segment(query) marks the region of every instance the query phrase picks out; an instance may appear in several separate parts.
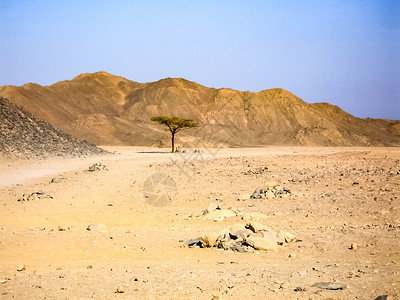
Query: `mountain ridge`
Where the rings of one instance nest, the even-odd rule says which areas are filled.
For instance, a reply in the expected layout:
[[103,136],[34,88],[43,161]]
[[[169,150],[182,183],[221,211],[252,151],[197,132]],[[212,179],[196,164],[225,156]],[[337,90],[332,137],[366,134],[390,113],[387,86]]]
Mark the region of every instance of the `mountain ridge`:
[[182,132],[177,138],[184,144],[195,146],[223,146],[279,145],[332,146],[400,146],[400,120],[363,119],[352,116],[339,107],[325,102],[315,103],[308,103],[290,92],[280,88],[266,89],[258,92],[240,91],[227,88],[210,88],[183,78],[166,78],[153,82],[141,83],[102,71],[94,73],[83,73],[70,80],[65,80],[46,86],[30,83],[19,86],[0,86],[0,95],[7,98],[39,118],[68,133],[96,144],[107,145],[140,145],[144,146],[165,145],[169,144],[169,135],[160,131],[160,126],[148,120],[153,116],[163,115],[194,119],[200,124],[199,129]]

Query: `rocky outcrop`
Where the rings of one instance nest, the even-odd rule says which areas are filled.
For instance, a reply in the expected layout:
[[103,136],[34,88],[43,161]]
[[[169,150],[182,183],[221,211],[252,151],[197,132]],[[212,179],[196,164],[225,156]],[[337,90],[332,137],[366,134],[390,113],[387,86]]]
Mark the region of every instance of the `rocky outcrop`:
[[48,123],[38,119],[28,112],[5,98],[0,97],[0,155],[7,157],[32,158],[41,158],[53,156],[68,157],[104,154],[108,152],[85,141],[80,140],[55,128]]

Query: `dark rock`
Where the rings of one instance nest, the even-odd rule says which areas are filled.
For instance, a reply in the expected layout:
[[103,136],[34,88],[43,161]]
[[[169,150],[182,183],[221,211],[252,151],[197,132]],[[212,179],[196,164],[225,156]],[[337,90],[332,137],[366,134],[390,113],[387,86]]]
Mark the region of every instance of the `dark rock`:
[[187,240],[184,244],[184,246],[192,248],[197,246],[201,247],[202,246],[202,242],[201,244],[200,238],[194,238],[196,239],[191,239]]
[[229,233],[231,239],[236,240],[244,240],[248,235],[245,230],[238,230],[233,233]]
[[393,296],[389,295],[381,295],[376,298],[374,299],[377,300],[392,300],[394,299]]

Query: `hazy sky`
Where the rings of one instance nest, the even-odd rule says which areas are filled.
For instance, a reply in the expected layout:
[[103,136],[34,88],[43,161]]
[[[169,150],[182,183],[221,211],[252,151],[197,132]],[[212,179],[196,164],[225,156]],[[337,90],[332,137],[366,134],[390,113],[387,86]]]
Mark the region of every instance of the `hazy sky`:
[[278,87],[286,89],[308,102],[327,102],[337,105],[354,115],[360,117],[400,118],[400,0],[291,0],[258,1],[254,0],[208,0],[111,1],[57,0],[39,1],[0,0],[0,85],[20,85],[31,82],[48,85],[61,80],[70,79],[84,72],[106,71],[139,82],[155,81],[167,77],[182,77],[209,87],[256,91]]

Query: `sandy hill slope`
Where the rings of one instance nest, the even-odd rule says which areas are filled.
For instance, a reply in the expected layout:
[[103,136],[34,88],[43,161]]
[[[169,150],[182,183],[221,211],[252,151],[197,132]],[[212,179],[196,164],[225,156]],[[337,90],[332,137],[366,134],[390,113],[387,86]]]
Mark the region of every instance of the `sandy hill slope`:
[[56,130],[53,126],[46,122],[39,120],[29,113],[20,107],[4,98],[0,97],[0,155],[8,157],[21,157],[26,158],[55,156],[70,157],[105,153],[107,152],[85,141],[81,141],[74,137],[59,130]]
[[153,116],[175,116],[194,119],[199,123],[200,127],[183,132],[177,136],[179,142],[189,146],[225,145],[230,146],[279,145],[354,146],[388,146],[400,145],[400,120],[363,119],[357,118],[332,105],[325,103],[308,104],[288,91],[281,89],[269,89],[257,93],[237,91],[230,89],[213,89],[181,78],[168,78],[148,83],[139,83],[104,72],[82,74],[71,80],[62,81],[49,86],[41,86],[37,84],[26,84],[22,86],[0,86],[0,96],[6,97],[33,114],[70,134],[97,144],[120,145],[166,145],[169,141],[169,134],[159,125],[148,120]]

